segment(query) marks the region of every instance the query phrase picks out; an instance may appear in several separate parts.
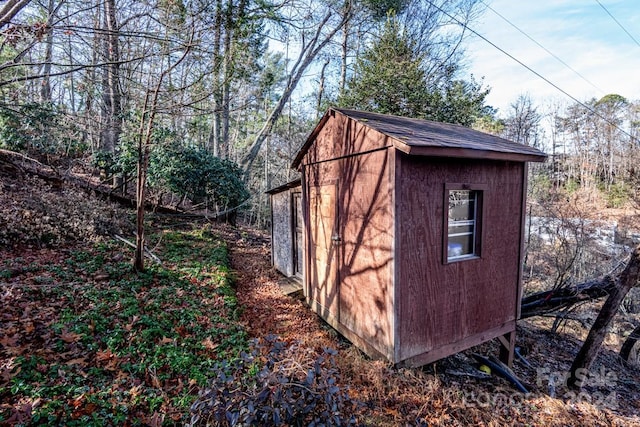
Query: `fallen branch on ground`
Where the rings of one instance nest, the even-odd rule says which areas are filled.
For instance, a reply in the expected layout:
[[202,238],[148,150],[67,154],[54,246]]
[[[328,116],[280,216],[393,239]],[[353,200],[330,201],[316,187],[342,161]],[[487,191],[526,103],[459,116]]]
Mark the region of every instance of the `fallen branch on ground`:
[[[162,262],[159,257],[158,257],[145,247],[144,252],[147,257],[151,259],[155,262],[160,265],[162,265]],[[135,249],[136,247],[134,243],[128,240],[121,236],[116,234],[117,235],[113,235],[114,238],[130,246]]]
[[521,319],[537,316],[545,315],[557,312],[587,300],[595,300],[609,295],[616,286],[616,281],[614,277],[608,275],[598,279],[592,280],[582,283],[576,285],[563,287],[547,291],[539,292],[532,294],[521,299]]

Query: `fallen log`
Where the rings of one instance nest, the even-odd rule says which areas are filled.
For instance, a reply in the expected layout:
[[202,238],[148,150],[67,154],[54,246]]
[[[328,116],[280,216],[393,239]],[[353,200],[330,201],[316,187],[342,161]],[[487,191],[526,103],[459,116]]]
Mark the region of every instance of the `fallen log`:
[[638,349],[633,350],[640,339],[640,326],[637,326],[627,338],[623,344],[620,351],[620,355],[624,360],[633,365],[638,364]]
[[[13,166],[22,172],[36,176],[51,184],[55,187],[60,187],[65,183],[94,194],[102,199],[112,201],[128,208],[132,208],[136,207],[136,198],[116,193],[119,187],[114,188],[103,183],[94,183],[84,177],[71,173],[59,173],[56,169],[37,160],[20,153],[4,149],[0,149],[0,162],[4,164]],[[171,207],[148,201],[145,204],[145,209],[157,213],[186,216],[194,218],[203,218],[209,221],[213,221],[226,216],[248,202],[248,199],[239,206],[213,215],[208,213],[196,213],[178,209]]]
[[616,287],[616,281],[614,277],[608,275],[598,279],[592,280],[578,284],[545,291],[539,292],[523,297],[521,301],[521,319],[547,314],[566,309],[578,303],[590,300],[594,300],[608,296]]

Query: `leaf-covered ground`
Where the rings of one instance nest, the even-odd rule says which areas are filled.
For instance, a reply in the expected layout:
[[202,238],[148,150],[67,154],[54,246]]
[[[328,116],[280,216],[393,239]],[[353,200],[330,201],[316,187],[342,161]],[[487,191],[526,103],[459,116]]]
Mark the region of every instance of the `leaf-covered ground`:
[[[593,370],[597,374],[581,395],[566,390],[559,375],[567,370],[581,342],[569,330],[551,333],[544,321],[521,323],[518,344],[525,350],[532,369],[516,362],[515,371],[533,392],[524,396],[498,376],[481,377],[467,351],[420,369],[395,368],[386,363],[368,359],[309,310],[300,295],[286,296],[280,288],[283,278],[269,266],[269,239],[262,233],[249,229],[195,227],[194,231],[171,231],[167,228],[151,236],[155,251],[162,259],[165,267],[153,266],[143,275],[132,273],[129,258],[131,249],[114,240],[54,249],[24,247],[0,252],[0,405],[0,425],[181,425],[189,420],[189,407],[210,378],[214,364],[247,348],[247,338],[275,334],[292,348],[293,365],[304,366],[325,348],[335,348],[341,388],[362,405],[355,415],[360,425],[386,426],[409,425],[640,425],[640,372],[621,361],[611,347],[604,348]],[[487,355],[498,351],[494,342],[472,349]],[[228,273],[227,246],[230,252],[233,271]],[[230,276],[235,277],[235,287],[230,287]]]
[[246,346],[245,333],[237,324],[238,306],[228,275],[226,245],[209,233],[198,229],[194,232],[164,232],[153,237],[165,262],[163,267],[153,265],[143,274],[133,272],[128,255],[132,250],[116,241],[54,249],[19,248],[0,252],[0,379],[0,425],[147,425],[180,424],[188,419],[188,409],[200,388],[206,384],[212,364]]
[[[548,331],[553,318],[519,323],[518,343],[532,367],[517,361],[513,369],[533,393],[523,396],[501,378],[479,374],[468,351],[419,369],[395,368],[382,361],[370,360],[339,336],[306,306],[300,295],[286,296],[279,287],[283,278],[270,267],[269,238],[263,233],[247,228],[189,226],[163,221],[151,226],[150,247],[163,260],[163,267],[151,264],[145,275],[131,272],[131,247],[96,234],[127,229],[113,226],[114,218],[126,222],[126,214],[90,199],[75,190],[59,190],[0,173],[0,239],[23,242],[13,249],[0,248],[0,425],[182,425],[190,419],[189,408],[214,374],[215,363],[232,358],[248,347],[248,338],[261,338],[275,334],[292,349],[287,355],[290,366],[305,367],[327,347],[337,349],[339,387],[363,404],[355,414],[360,425],[387,426],[422,425],[621,425],[640,425],[640,371],[621,361],[617,354],[623,334],[640,322],[639,316],[619,315],[595,364],[588,384],[580,395],[567,390],[562,380],[586,333],[585,326],[570,321],[556,333]],[[472,350],[484,354],[497,354],[497,345],[489,342]],[[583,319],[593,316],[598,305],[590,304]]]
[[[640,371],[619,359],[614,343],[608,342],[595,363],[587,385],[580,394],[564,388],[562,375],[567,372],[586,330],[572,324],[556,333],[549,332],[550,321],[544,320],[519,323],[518,343],[531,367],[519,361],[514,364],[514,371],[532,392],[526,395],[520,393],[503,379],[494,375],[485,377],[477,371],[471,352],[498,355],[497,343],[491,342],[419,369],[394,368],[386,362],[370,360],[319,319],[305,304],[301,295],[288,296],[283,293],[280,285],[284,279],[269,264],[269,240],[266,234],[247,229],[227,234],[233,266],[236,270],[238,301],[244,309],[241,318],[250,336],[255,337],[277,334],[285,340],[300,342],[302,348],[315,348],[318,353],[323,346],[339,349],[337,360],[342,374],[343,384],[353,397],[365,404],[357,419],[364,425],[386,426],[440,425],[447,426],[485,425],[582,426],[588,425],[607,426],[640,426]],[[618,319],[616,327],[630,319]]]

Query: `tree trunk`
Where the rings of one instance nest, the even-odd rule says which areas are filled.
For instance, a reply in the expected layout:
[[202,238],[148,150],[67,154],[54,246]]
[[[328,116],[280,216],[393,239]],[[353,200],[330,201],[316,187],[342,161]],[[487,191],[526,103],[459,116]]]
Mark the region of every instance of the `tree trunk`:
[[101,132],[101,148],[106,151],[113,153],[117,145],[122,128],[121,121],[120,73],[119,66],[119,31],[116,19],[116,7],[115,0],[105,0],[104,5],[104,27],[106,33],[103,46],[103,53],[106,64],[104,68],[103,81],[103,103],[102,108],[103,124],[103,128]]
[[145,243],[144,222],[146,190],[146,178],[148,167],[149,145],[143,135],[139,135],[138,152],[137,182],[136,201],[136,246],[134,258],[134,269],[139,272],[143,272],[145,268],[144,261],[144,249]]
[[212,76],[212,121],[208,144],[210,149],[216,157],[220,155],[220,149],[222,117],[223,100],[222,99],[222,78],[221,74],[222,66],[222,47],[223,19],[222,0],[216,0],[215,24],[213,30],[213,35]]
[[[228,0],[225,16],[225,34],[223,46],[224,48],[224,59],[222,71],[221,122],[221,128],[218,152],[218,157],[225,159],[229,157],[230,97],[231,85],[233,69],[233,59],[232,45],[235,29],[234,18],[234,7],[233,0]],[[244,2],[241,1],[235,11],[240,17],[243,14]]]
[[41,87],[40,98],[42,103],[52,102],[51,86],[50,77],[53,59],[53,30],[52,26],[56,10],[54,3],[54,0],[49,0],[47,8],[48,17],[47,22],[47,34],[45,44],[45,60],[43,66],[43,79]]
[[351,12],[347,10],[338,24],[320,39],[323,29],[331,17],[331,13],[328,13],[321,22],[316,32],[310,42],[302,48],[300,54],[289,75],[288,84],[278,102],[254,140],[247,154],[242,158],[241,163],[244,170],[244,180],[248,181],[250,173],[251,167],[259,152],[262,145],[274,127],[291,95],[306,70],[320,52],[333,38],[336,33],[343,27],[350,16]]
[[[347,77],[347,65],[349,41],[349,22],[348,19],[342,29],[343,35],[341,46],[341,69],[339,85],[339,95],[342,96],[345,90]],[[323,69],[324,72],[324,66]]]
[[[167,68],[160,73],[155,89],[147,88],[144,104],[141,117],[138,138],[137,184],[136,201],[137,205],[136,228],[137,231],[134,264],[135,271],[144,271],[144,245],[145,241],[144,232],[145,199],[146,195],[146,183],[149,159],[149,155],[155,123],[156,114],[158,113],[158,100],[164,79],[186,58],[190,51],[193,34],[192,32],[189,43],[185,45],[182,55],[177,61],[167,66]],[[165,56],[169,57],[168,51]]]
[[617,285],[610,294],[597,317],[582,347],[575,358],[570,370],[570,376],[567,383],[569,387],[578,389],[583,386],[588,375],[588,371],[596,357],[607,332],[607,328],[617,312],[622,302],[630,289],[637,285],[640,279],[640,245],[634,251],[626,267],[617,280]]
[[325,86],[324,87],[325,79],[325,75],[326,67],[330,64],[330,59],[327,59],[323,65],[321,69],[319,81],[316,110],[316,117],[320,117],[322,113],[321,111],[324,92]]
[[633,349],[640,338],[640,326],[637,326],[627,338],[623,344],[620,351],[620,356],[626,361],[630,363],[635,364],[639,361],[635,360],[629,360],[632,354]]

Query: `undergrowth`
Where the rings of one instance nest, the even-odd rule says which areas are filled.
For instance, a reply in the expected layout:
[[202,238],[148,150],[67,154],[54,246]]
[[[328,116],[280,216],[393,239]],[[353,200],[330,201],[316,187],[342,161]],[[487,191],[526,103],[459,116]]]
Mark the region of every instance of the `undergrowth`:
[[129,262],[123,260],[122,247],[115,243],[97,244],[86,250],[71,251],[66,260],[33,262],[25,269],[21,258],[4,258],[0,267],[3,284],[2,304],[5,309],[0,327],[1,356],[0,379],[0,424],[45,425],[134,425],[183,423],[199,388],[205,386],[215,364],[247,348],[246,334],[237,322],[239,311],[229,275],[225,245],[211,234],[198,232],[167,232],[160,253],[166,255],[165,267],[150,266],[145,273],[134,273]]
[[278,340],[276,335],[252,342],[251,352],[242,352],[241,357],[216,365],[216,374],[191,407],[192,416],[190,425],[241,426],[253,425],[270,426],[307,426],[311,427],[356,425],[357,421],[354,415],[362,405],[350,397],[347,389],[338,385],[343,381],[334,357],[337,351],[325,348],[320,356],[313,350],[301,351],[298,343],[288,344]]

